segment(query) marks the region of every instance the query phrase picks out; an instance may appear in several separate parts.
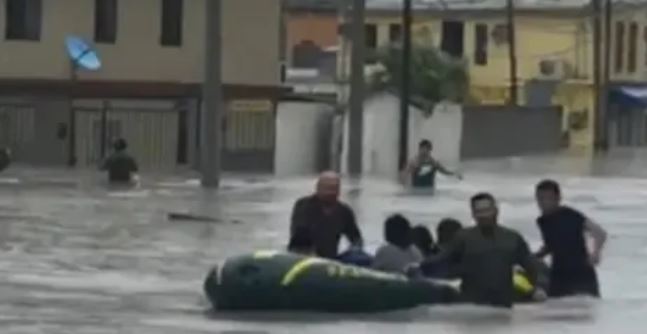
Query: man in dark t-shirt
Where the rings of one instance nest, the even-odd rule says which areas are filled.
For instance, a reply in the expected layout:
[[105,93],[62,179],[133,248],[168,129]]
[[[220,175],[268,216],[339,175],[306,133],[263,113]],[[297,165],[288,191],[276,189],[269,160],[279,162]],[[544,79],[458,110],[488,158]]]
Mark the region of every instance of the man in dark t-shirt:
[[[561,191],[558,183],[551,180],[544,180],[537,185],[535,195],[541,214],[537,221],[544,243],[537,256],[542,258],[551,254],[552,261],[550,276],[549,296],[556,298],[575,295],[587,295],[595,297],[600,297],[597,275],[594,267],[599,263],[601,252],[607,238],[607,234],[605,230],[578,211],[569,207],[561,205]],[[591,252],[588,251],[586,242],[587,232],[592,236],[594,243]]]
[[338,256],[338,247],[341,237],[345,236],[354,247],[362,248],[362,237],[356,222],[355,216],[351,208],[338,200],[340,189],[340,178],[335,172],[325,172],[319,177],[315,194],[301,198],[295,204],[292,212],[290,233],[292,238],[297,234],[309,233],[317,256],[333,259]]
[[103,163],[100,169],[108,172],[108,179],[111,184],[131,184],[135,182],[135,174],[138,170],[137,164],[134,158],[126,152],[127,146],[127,142],[123,139],[117,139],[113,145],[114,151]]

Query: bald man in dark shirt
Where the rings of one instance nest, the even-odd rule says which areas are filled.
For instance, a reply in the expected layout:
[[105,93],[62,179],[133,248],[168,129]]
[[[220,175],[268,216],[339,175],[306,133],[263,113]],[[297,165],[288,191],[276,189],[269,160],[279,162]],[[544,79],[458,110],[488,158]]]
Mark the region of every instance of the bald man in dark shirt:
[[339,201],[341,180],[338,174],[333,172],[326,172],[321,174],[317,182],[315,194],[301,198],[294,204],[291,220],[291,238],[297,233],[308,233],[313,243],[315,254],[321,257],[333,259],[337,257],[339,242],[344,235],[353,247],[362,247],[363,241],[352,209],[347,205]]

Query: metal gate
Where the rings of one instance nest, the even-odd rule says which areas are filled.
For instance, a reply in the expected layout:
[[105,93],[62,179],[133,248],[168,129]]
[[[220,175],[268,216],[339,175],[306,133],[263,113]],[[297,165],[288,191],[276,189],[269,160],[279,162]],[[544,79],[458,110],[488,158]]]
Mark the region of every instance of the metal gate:
[[609,124],[609,138],[611,147],[642,147],[647,146],[647,111],[640,109],[628,108],[624,110],[614,110],[612,119]]
[[11,150],[15,160],[20,160],[29,148],[30,143],[34,138],[34,123],[35,109],[32,105],[26,104],[0,104],[0,147],[7,147]]
[[268,100],[240,100],[229,103],[225,126],[223,154],[223,167],[228,170],[239,171],[272,171],[274,164],[274,155],[276,123],[273,103]]
[[178,117],[179,112],[173,103],[151,103],[149,105],[143,104],[129,106],[122,103],[109,103],[103,107],[75,107],[77,136],[76,145],[76,152],[79,166],[96,166],[101,160],[103,151],[109,152],[111,143],[117,138],[123,138],[127,140],[129,147],[129,151],[137,160],[141,168],[148,169],[171,169],[177,165]]

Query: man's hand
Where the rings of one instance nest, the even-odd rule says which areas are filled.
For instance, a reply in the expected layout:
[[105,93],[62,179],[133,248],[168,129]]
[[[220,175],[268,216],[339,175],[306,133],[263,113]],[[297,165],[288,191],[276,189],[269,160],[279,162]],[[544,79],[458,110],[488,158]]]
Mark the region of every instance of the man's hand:
[[589,256],[589,261],[592,266],[598,266],[601,260],[601,255],[599,251],[593,251]]
[[548,297],[547,296],[546,292],[542,289],[540,288],[536,288],[533,293],[532,298],[533,300],[538,302],[542,302],[546,301]]
[[414,264],[410,264],[405,267],[404,272],[407,277],[412,278],[416,278],[421,277],[423,276],[422,271],[419,264],[415,263]]

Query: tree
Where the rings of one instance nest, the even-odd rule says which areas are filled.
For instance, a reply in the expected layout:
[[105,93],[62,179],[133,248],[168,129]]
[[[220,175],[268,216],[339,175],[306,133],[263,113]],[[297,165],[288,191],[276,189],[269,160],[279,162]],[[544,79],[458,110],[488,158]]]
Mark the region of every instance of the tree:
[[[413,100],[420,99],[433,104],[443,101],[449,101],[459,103],[466,99],[468,94],[469,78],[465,62],[460,59],[456,59],[435,48],[416,46],[412,49],[411,67],[410,65],[411,91]],[[399,79],[401,71],[401,54],[399,48],[389,47],[379,51],[378,59],[381,66],[374,74],[372,87],[377,90],[398,90],[400,86]]]

